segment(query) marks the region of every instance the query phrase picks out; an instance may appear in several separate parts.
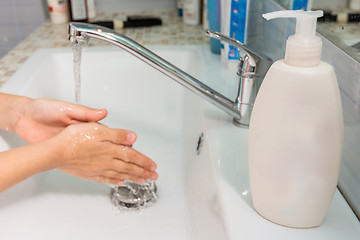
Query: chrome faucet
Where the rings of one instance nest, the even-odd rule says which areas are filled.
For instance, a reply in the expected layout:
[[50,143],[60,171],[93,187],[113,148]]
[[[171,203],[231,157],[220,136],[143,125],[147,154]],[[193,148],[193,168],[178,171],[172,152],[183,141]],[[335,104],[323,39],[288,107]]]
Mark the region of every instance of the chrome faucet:
[[272,62],[270,59],[256,52],[249,47],[240,42],[210,30],[205,31],[207,35],[225,42],[239,49],[239,52],[244,52],[244,56],[239,58],[240,61],[238,71],[239,80],[238,95],[234,101],[229,99],[167,61],[149,50],[135,41],[117,32],[107,28],[96,25],[83,23],[75,23],[73,22],[69,24],[69,40],[74,43],[81,44],[86,44],[90,38],[101,40],[113,44],[123,49],[142,60],[161,72],[168,76],[182,85],[226,112],[233,117],[233,123],[238,126],[244,127],[248,127],[253,104],[258,90],[265,75]]

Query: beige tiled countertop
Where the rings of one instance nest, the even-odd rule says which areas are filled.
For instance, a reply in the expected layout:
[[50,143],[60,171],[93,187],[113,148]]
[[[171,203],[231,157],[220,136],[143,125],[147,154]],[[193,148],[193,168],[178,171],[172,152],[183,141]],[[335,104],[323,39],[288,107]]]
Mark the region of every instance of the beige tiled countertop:
[[[144,45],[187,45],[208,44],[209,41],[205,35],[202,26],[192,26],[183,24],[182,19],[177,16],[176,10],[153,11],[143,11],[116,13],[100,13],[94,21],[99,20],[125,19],[129,15],[146,15],[159,16],[162,20],[162,26],[157,26],[146,28],[132,28],[117,30],[138,42]],[[0,86],[11,77],[24,62],[31,56],[33,52],[39,48],[46,48],[71,47],[71,44],[68,40],[68,24],[63,24],[57,25],[53,24],[49,21],[46,21],[32,33],[23,41],[7,54],[0,60]],[[108,44],[97,41],[90,41],[87,47],[100,46],[107,46]]]

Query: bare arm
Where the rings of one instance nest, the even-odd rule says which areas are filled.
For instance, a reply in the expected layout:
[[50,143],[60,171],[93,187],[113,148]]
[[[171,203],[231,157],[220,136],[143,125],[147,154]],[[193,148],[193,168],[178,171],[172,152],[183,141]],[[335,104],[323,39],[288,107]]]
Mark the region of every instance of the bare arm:
[[4,152],[0,152],[0,192],[1,192],[22,181],[34,175],[51,169],[51,162],[54,161],[55,154],[51,151],[53,150],[47,146],[46,147],[46,143],[37,143],[9,150]]
[[0,93],[0,128],[9,131],[14,132],[24,140],[30,143],[33,143],[48,139],[61,131],[68,126],[74,124],[88,122],[96,122],[101,120],[107,116],[107,111],[104,109],[95,109],[67,102],[48,99],[33,99],[21,96]]
[[112,129],[98,123],[84,123],[69,126],[62,132],[47,140],[3,152],[0,152],[0,192],[36,174],[53,169],[58,169],[69,174],[82,178],[120,185],[124,180],[129,179],[138,183],[144,183],[148,179],[156,180],[158,176],[156,172],[156,164],[149,158],[132,148],[131,146],[136,140],[136,135],[131,131],[119,129]]
[[0,192],[38,173],[55,168],[78,177],[114,184],[121,184],[124,180],[129,179],[142,184],[148,179],[156,180],[158,176],[156,172],[156,164],[150,159],[131,147],[136,141],[136,134],[130,130],[113,129],[96,122],[106,117],[108,111],[93,109],[78,105],[65,102],[46,99],[33,99],[0,93],[0,128],[15,132],[22,138],[32,144],[3,152],[0,152]]
[[26,105],[31,99],[26,97],[0,93],[0,128],[9,131],[14,131],[15,124],[19,118],[24,105]]

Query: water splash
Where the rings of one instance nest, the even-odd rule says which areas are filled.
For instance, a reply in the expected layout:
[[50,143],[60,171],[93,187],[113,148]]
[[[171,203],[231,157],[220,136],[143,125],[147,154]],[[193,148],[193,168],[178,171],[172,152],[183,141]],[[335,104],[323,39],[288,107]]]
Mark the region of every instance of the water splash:
[[82,47],[80,44],[74,43],[72,46],[73,53],[74,57],[74,63],[73,68],[75,84],[75,101],[78,105],[80,102],[81,82],[80,68],[81,64],[81,59]]

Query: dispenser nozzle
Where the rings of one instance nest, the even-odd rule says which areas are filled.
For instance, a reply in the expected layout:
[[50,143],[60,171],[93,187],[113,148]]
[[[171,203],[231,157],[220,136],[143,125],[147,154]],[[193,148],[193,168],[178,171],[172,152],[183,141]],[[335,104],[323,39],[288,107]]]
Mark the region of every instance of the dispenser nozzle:
[[285,10],[283,11],[279,11],[267,13],[262,15],[265,19],[270,20],[276,18],[289,18],[308,17],[314,17],[316,18],[321,17],[323,16],[323,12],[322,10],[312,11],[294,10]]
[[317,18],[322,17],[323,15],[323,11],[321,10],[314,11],[292,10],[286,10],[282,11],[272,12],[265,14],[262,15],[265,19],[270,20],[276,18],[296,18],[297,20],[296,26],[296,30],[295,34],[304,35],[315,35],[316,29]]
[[265,19],[270,20],[276,18],[296,18],[296,30],[294,35],[289,37],[287,44],[285,60],[289,64],[297,66],[314,66],[320,62],[321,52],[321,45],[322,47],[321,39],[315,35],[316,31],[317,18],[323,16],[323,11],[319,10],[315,11],[289,10],[281,11],[267,13],[262,15]]

